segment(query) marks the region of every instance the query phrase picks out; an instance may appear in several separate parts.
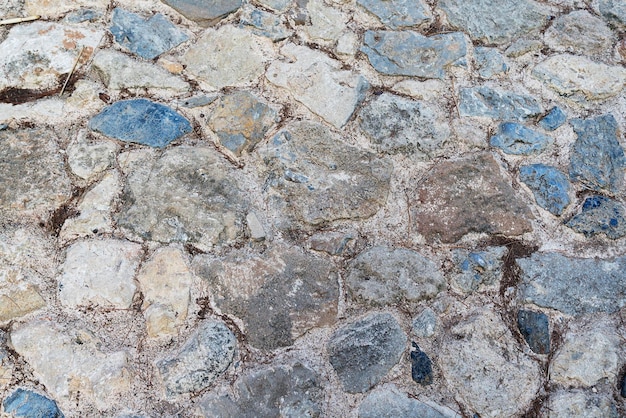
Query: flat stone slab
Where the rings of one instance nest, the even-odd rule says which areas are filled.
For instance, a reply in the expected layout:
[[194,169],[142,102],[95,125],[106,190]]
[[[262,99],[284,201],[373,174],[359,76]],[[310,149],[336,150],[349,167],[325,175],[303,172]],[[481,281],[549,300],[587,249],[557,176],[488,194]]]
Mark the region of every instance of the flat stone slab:
[[474,50],[474,54],[476,61],[478,73],[482,78],[488,79],[504,73],[508,71],[509,67],[505,60],[504,56],[495,48],[481,47],[476,47]]
[[595,393],[590,390],[570,390],[560,389],[550,395],[547,403],[542,410],[556,418],[569,418],[574,416],[606,418],[617,418],[620,416],[613,397],[604,393]]
[[241,14],[240,21],[240,25],[248,26],[254,34],[266,37],[275,42],[288,38],[293,32],[288,28],[280,17],[272,13],[259,9],[250,7],[246,7]]
[[546,43],[551,49],[561,52],[567,52],[589,56],[600,55],[611,49],[614,41],[614,37],[613,33],[606,23],[601,19],[592,15],[587,10],[576,10],[560,16],[554,20],[546,32],[544,38]]
[[611,22],[620,25],[626,25],[626,4],[625,4],[619,0],[599,0],[599,10],[602,15]]
[[444,413],[438,409],[448,409],[440,407],[436,409],[432,406],[426,403],[413,398],[402,392],[394,385],[387,385],[383,387],[375,389],[368,394],[359,406],[358,413],[358,418],[392,418],[396,417],[411,418],[450,418],[456,415],[453,411],[449,410]]
[[570,203],[569,193],[570,189],[570,184],[567,175],[554,167],[542,164],[522,165],[519,171],[520,180],[530,188],[538,205],[555,215],[561,215],[563,211]]
[[580,212],[565,224],[572,229],[589,237],[599,234],[605,234],[608,238],[617,239],[626,235],[626,209],[622,204],[615,200],[600,195],[588,197],[584,202]]
[[193,21],[204,27],[213,26],[225,17],[234,12],[242,6],[242,0],[160,0],[177,11],[188,19]]
[[511,92],[492,89],[488,87],[480,86],[482,87],[461,88],[460,93],[459,111],[462,116],[474,116],[487,117],[498,120],[517,120],[521,121],[541,114],[543,110],[539,102],[533,97],[526,95],[522,95]]
[[490,144],[495,147],[499,148],[504,152],[508,154],[519,155],[526,155],[539,154],[554,143],[554,139],[548,136],[531,129],[521,124],[513,122],[506,122],[499,125],[498,129],[498,133],[490,138]]
[[396,29],[419,26],[427,24],[432,20],[432,13],[428,5],[422,0],[393,0],[389,1],[383,0],[357,0],[357,4],[363,7],[369,12],[378,17],[383,24],[391,29]]

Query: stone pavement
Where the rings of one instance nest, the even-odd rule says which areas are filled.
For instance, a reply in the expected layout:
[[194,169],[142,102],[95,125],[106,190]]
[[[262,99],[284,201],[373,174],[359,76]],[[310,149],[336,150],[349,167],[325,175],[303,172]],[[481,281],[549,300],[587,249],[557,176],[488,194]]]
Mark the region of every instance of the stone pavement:
[[626,107],[626,3],[618,0],[26,0],[2,0],[0,19],[40,15],[38,20],[0,26],[0,416],[13,417],[617,417],[626,416],[626,195],[624,190]]

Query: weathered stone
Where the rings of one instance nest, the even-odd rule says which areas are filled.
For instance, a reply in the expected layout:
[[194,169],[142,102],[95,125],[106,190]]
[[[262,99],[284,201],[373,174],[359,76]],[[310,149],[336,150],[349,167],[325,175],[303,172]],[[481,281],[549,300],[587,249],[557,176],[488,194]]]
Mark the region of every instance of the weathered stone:
[[228,329],[224,323],[216,321],[206,321],[201,324],[194,333],[190,336],[177,354],[170,358],[159,361],[157,365],[168,395],[174,395],[198,392],[210,386],[220,375],[224,373],[232,362],[237,343],[235,335]]
[[388,385],[384,387],[376,389],[369,393],[359,406],[358,415],[359,418],[395,418],[399,417],[408,418],[450,418],[455,416],[454,412],[450,410],[440,412],[441,407],[436,409],[428,404],[409,397],[397,389],[395,385]]
[[398,306],[407,305],[413,307],[420,301],[433,298],[440,292],[445,289],[446,283],[440,268],[432,261],[417,252],[407,249],[378,246],[361,253],[350,265],[346,279],[345,286],[354,299],[369,304],[383,306],[387,305]]
[[160,0],[164,3],[173,8],[188,19],[193,21],[204,27],[213,26],[228,15],[236,11],[242,4],[242,0]]
[[[74,23],[93,22],[103,17],[104,10],[85,9],[81,9],[69,13],[64,16],[63,21],[69,23]],[[71,1],[72,4],[80,4],[80,2]],[[62,12],[63,13],[67,12],[67,8],[64,8]]]
[[507,72],[509,68],[503,56],[496,48],[476,47],[474,50],[474,54],[476,61],[478,73],[480,77],[488,79],[500,74]]
[[249,212],[246,216],[246,222],[248,229],[250,233],[250,237],[254,240],[263,240],[266,236],[265,229],[262,224],[257,215],[253,212]]
[[619,127],[612,114],[608,114],[589,119],[574,119],[570,122],[578,137],[572,147],[569,173],[572,180],[581,182],[588,188],[594,190],[607,189],[613,192],[619,191],[622,187],[624,180],[624,169],[626,162],[623,149],[619,142]]
[[259,150],[269,170],[268,177],[273,187],[282,194],[297,218],[308,224],[315,225],[342,219],[368,218],[375,214],[386,201],[392,169],[390,162],[371,153],[348,145],[339,140],[323,125],[307,122],[293,122],[280,132],[268,144]]
[[550,27],[545,33],[544,39],[548,47],[556,51],[587,55],[600,55],[604,54],[611,49],[613,41],[613,34],[609,27],[599,18],[592,15],[587,10],[576,10],[565,15],[560,16],[553,21]]
[[239,317],[243,322],[248,342],[255,347],[270,350],[291,345],[295,339],[314,327],[332,325],[336,320],[339,291],[335,269],[327,260],[307,254],[297,248],[278,246],[269,249],[261,255],[250,255],[244,251],[232,254],[223,260],[213,261],[198,256],[194,261],[196,274],[208,281],[215,303],[220,310]]
[[417,226],[417,231],[426,237],[428,241],[439,240],[448,243],[457,241],[466,234],[472,232],[509,235],[519,235],[532,230],[530,221],[533,217],[525,203],[518,197],[508,181],[500,172],[500,168],[490,154],[480,154],[463,160],[439,163],[418,186],[414,194],[417,198],[412,204],[411,210]]
[[357,35],[353,32],[344,32],[337,42],[336,49],[337,54],[347,56],[354,56],[358,52],[359,46],[359,40]]
[[505,56],[513,58],[518,58],[524,55],[529,53],[538,51],[543,48],[543,44],[541,41],[534,39],[526,39],[522,38],[514,41],[505,51]]
[[472,251],[461,249],[457,249],[453,250],[452,257],[455,266],[452,277],[452,282],[465,293],[470,293],[498,286],[502,275],[502,271],[503,259],[507,252],[506,247],[490,247],[480,251]]
[[537,2],[530,0],[501,0],[495,8],[490,0],[442,0],[437,4],[444,11],[449,22],[455,27],[467,32],[472,39],[491,44],[505,44],[526,34],[534,32],[542,28],[546,21],[548,16],[547,10]]
[[188,120],[167,106],[144,99],[132,99],[117,102],[109,106],[97,115],[91,118],[89,125],[90,129],[97,131],[107,136],[124,141],[161,148],[192,130],[191,126]]
[[243,220],[247,202],[238,185],[237,179],[233,178],[231,167],[212,148],[205,146],[180,146],[166,150],[158,159],[152,159],[150,155],[139,154],[136,160],[129,162],[121,209],[116,217],[117,225],[125,232],[137,235],[143,239],[167,243],[172,242],[189,243],[205,251],[216,245],[232,241],[243,232]]
[[381,0],[357,0],[357,3],[379,18],[384,25],[392,29],[397,29],[424,25],[429,23],[432,19],[432,14],[427,4],[422,0],[393,0],[389,1]]
[[519,172],[520,180],[530,188],[538,205],[555,215],[559,216],[570,203],[569,194],[570,188],[570,184],[566,175],[554,167],[548,166],[541,164],[534,164],[521,166]]
[[498,133],[490,138],[490,145],[500,148],[504,152],[508,154],[519,155],[524,155],[539,154],[554,143],[554,139],[550,137],[535,131],[515,122],[506,122],[499,125]]
[[626,281],[624,275],[626,268],[626,258],[622,257],[611,259],[592,259],[572,258],[556,253],[535,253],[529,258],[521,258],[516,261],[521,270],[521,282],[519,288],[519,294],[522,301],[557,310],[569,315],[578,315],[590,313],[606,312],[611,313],[617,311],[626,305]]
[[532,97],[525,95],[520,95],[515,93],[495,90],[488,87],[473,87],[460,89],[460,96],[459,111],[462,116],[476,116],[487,117],[498,120],[522,120],[536,116],[542,113],[543,109],[538,101]]
[[289,37],[292,33],[279,16],[263,10],[250,7],[246,7],[241,14],[240,19],[240,24],[251,27],[252,32],[257,35],[264,36],[275,42]]
[[258,0],[258,3],[272,10],[279,12],[283,12],[287,10],[291,5],[292,4],[292,0]]
[[545,129],[550,131],[554,131],[565,123],[567,116],[565,112],[559,107],[555,106],[538,122],[539,126]]
[[394,317],[387,313],[374,313],[345,325],[333,333],[327,345],[330,362],[337,374],[345,390],[350,393],[362,393],[367,391],[379,382],[399,360],[406,347],[407,338]]
[[315,51],[303,46],[287,43],[280,52],[291,60],[285,62],[277,60],[271,63],[266,74],[267,79],[270,83],[287,90],[292,94],[294,99],[301,103],[314,113],[338,128],[345,125],[362,99],[368,87],[367,81],[361,76],[347,70],[343,70],[340,62],[332,59],[320,51]]
[[618,66],[611,66],[593,61],[586,57],[566,54],[552,56],[539,64],[532,70],[532,75],[562,96],[571,96],[572,100],[583,102],[587,100],[602,100],[619,94],[626,83],[626,68]]
[[560,390],[551,395],[545,407],[546,415],[550,418],[570,418],[574,417],[587,418],[618,418],[620,415],[612,398],[604,394],[578,390],[570,391]]
[[411,365],[411,374],[413,381],[424,386],[432,384],[433,379],[432,362],[427,354],[421,350],[417,344],[413,341],[410,355]]
[[106,8],[106,2],[101,0],[23,0],[25,16],[38,15],[48,20],[52,20],[69,12],[74,10],[73,14],[87,9],[76,10],[85,7],[91,7],[102,10]]
[[537,312],[523,309],[518,310],[517,320],[518,328],[531,350],[538,354],[550,354],[550,336],[549,321],[547,315],[541,312]]
[[448,337],[444,341],[438,360],[438,363],[451,390],[466,403],[470,410],[477,412],[482,417],[493,417],[514,416],[527,409],[542,385],[540,365],[521,351],[509,329],[497,313],[485,309],[477,309],[451,327]]
[[63,414],[59,409],[56,403],[52,400],[35,392],[19,388],[3,400],[3,404],[4,412],[15,418],[64,418]]
[[312,41],[336,41],[345,29],[348,21],[348,16],[336,8],[326,6],[322,0],[307,0],[306,5],[306,10],[310,24],[305,25],[302,29]]
[[383,93],[365,106],[359,114],[359,124],[361,128],[374,144],[379,151],[391,154],[401,153],[408,154],[414,154],[419,159],[428,159],[435,155],[449,137],[450,133],[449,127],[442,116],[432,107],[425,103],[410,100],[387,93]]
[[151,60],[189,39],[187,35],[173,24],[163,15],[158,13],[146,19],[134,13],[129,12],[120,8],[115,8],[112,13],[110,30],[114,37],[116,42],[133,53],[145,59]]
[[429,101],[438,99],[444,96],[447,91],[447,86],[443,81],[435,79],[430,79],[423,81],[412,79],[406,79],[395,84],[392,89],[397,92],[404,95],[408,95],[416,99]]
[[599,0],[599,10],[602,15],[607,19],[612,22],[617,24],[626,25],[626,4],[625,4],[619,0]]
[[316,251],[324,252],[330,255],[342,255],[347,256],[354,255],[357,250],[358,243],[362,242],[357,236],[357,235],[351,232],[329,231],[325,231],[317,233],[311,237],[308,241],[310,248]]
[[432,337],[435,333],[437,326],[438,322],[437,317],[434,311],[430,308],[426,308],[421,312],[413,319],[412,324],[412,330],[413,334],[419,338],[427,338]]
[[626,235],[626,210],[623,205],[616,201],[600,195],[588,197],[584,202],[580,213],[574,216],[566,225],[578,232],[584,234],[588,237],[598,234],[603,234],[612,239],[617,239]]
[[68,164],[73,173],[82,179],[89,180],[113,166],[115,162],[115,156],[117,151],[117,147],[115,143],[111,141],[107,141],[89,140],[84,132],[80,132],[77,140],[70,143],[66,149]]
[[458,32],[437,35],[426,37],[416,32],[410,31],[366,31],[362,51],[367,54],[370,63],[377,71],[387,75],[402,75],[429,78],[444,79],[446,68],[465,56],[467,52],[466,42],[462,33]]

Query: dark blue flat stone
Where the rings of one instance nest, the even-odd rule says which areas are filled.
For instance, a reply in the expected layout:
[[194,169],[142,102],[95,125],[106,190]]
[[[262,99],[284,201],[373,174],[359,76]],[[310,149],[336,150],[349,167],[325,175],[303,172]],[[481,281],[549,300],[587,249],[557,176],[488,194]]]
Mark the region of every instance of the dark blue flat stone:
[[554,142],[551,137],[542,134],[517,123],[510,122],[500,124],[498,134],[491,137],[490,144],[503,150],[506,154],[523,155],[538,154],[545,150],[550,145]]
[[422,351],[414,341],[412,344],[412,349],[410,354],[412,369],[412,378],[415,382],[424,386],[432,384],[433,379],[432,362],[426,353]]
[[64,418],[63,413],[59,410],[55,401],[31,391],[19,388],[3,401],[4,412],[11,414],[17,418]]
[[553,131],[555,130],[564,124],[567,118],[567,116],[563,110],[558,107],[554,107],[538,122],[539,126],[546,130]]
[[581,212],[572,218],[566,225],[578,232],[591,236],[598,234],[604,234],[608,237],[614,239],[620,238],[626,235],[626,211],[620,203],[604,196],[593,196],[586,199],[583,205]]
[[533,352],[540,354],[549,354],[550,350],[550,339],[549,322],[548,317],[544,313],[521,309],[518,312],[518,327],[522,335]]
[[520,180],[526,184],[532,191],[538,205],[556,215],[561,215],[563,211],[570,203],[569,194],[570,184],[567,175],[554,167],[548,166],[541,164],[534,164],[520,167]]

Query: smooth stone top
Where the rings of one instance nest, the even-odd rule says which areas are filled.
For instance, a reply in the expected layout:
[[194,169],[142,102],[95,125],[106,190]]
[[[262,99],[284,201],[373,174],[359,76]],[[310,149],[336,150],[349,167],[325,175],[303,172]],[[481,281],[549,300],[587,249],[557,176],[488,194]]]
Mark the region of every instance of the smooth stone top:
[[530,96],[517,94],[512,92],[495,90],[485,86],[460,89],[460,96],[459,111],[462,116],[478,116],[487,117],[498,120],[523,120],[541,114],[543,110],[539,102],[534,98]]
[[417,26],[430,22],[432,19],[432,14],[429,8],[423,0],[357,0],[357,3],[373,14],[378,17],[383,24],[392,29],[396,29]]
[[518,327],[522,335],[533,352],[540,354],[549,354],[550,350],[550,338],[549,321],[547,315],[541,312],[537,312],[523,309],[519,309],[517,317]]
[[499,133],[490,139],[490,144],[501,149],[507,154],[522,155],[538,154],[542,152],[554,142],[553,138],[542,134],[517,123],[507,122],[499,125]]
[[222,19],[235,11],[242,5],[242,0],[160,0],[164,3],[173,8],[187,18],[197,23],[201,26],[206,27],[214,25]]
[[532,191],[538,205],[556,215],[560,215],[570,202],[569,196],[570,184],[566,175],[554,167],[548,166],[541,164],[520,166],[520,180],[526,184]]

